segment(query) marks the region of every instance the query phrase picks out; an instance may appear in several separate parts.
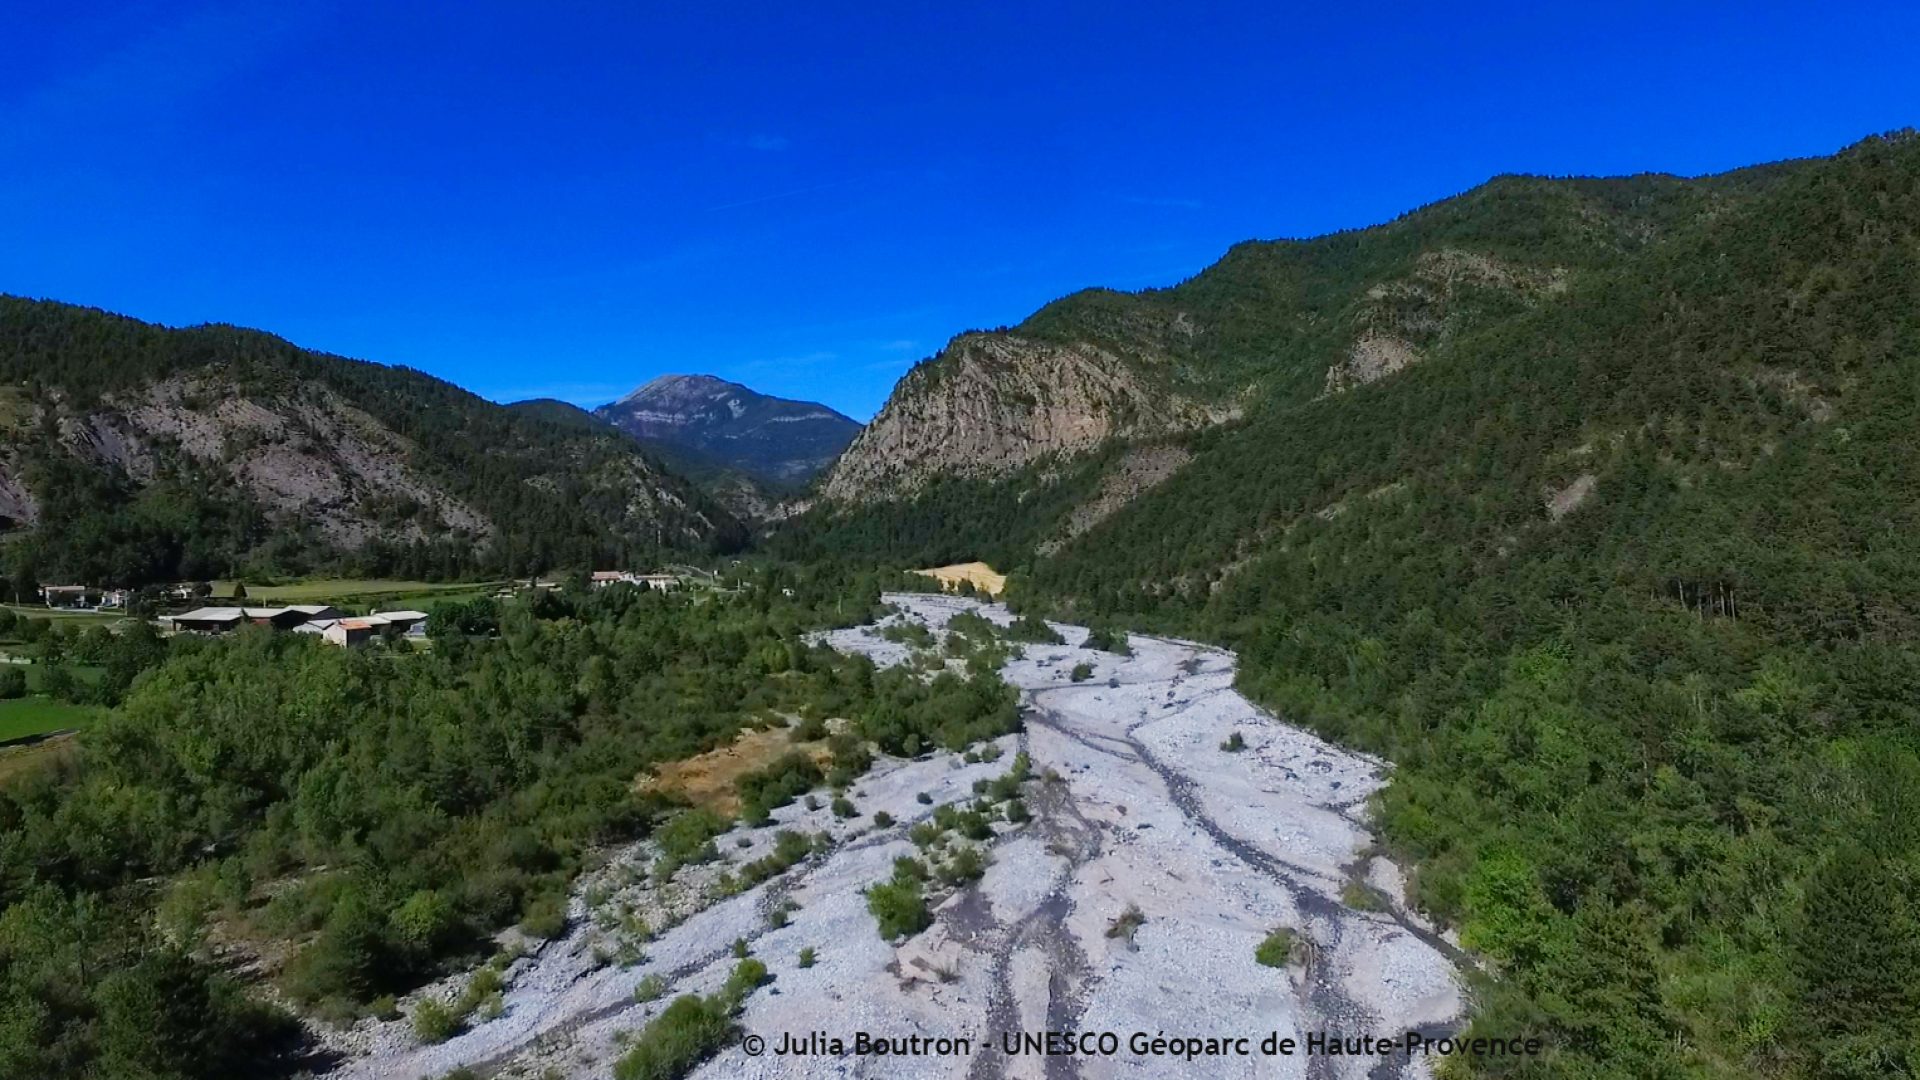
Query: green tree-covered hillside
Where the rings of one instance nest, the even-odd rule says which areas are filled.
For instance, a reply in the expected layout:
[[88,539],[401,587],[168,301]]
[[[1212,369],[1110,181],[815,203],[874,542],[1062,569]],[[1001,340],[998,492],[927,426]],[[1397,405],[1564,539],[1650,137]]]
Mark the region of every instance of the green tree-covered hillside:
[[939,479],[914,500],[817,509],[786,542],[797,553],[853,549],[914,562],[983,556],[1012,569],[1018,604],[1214,638],[1240,650],[1242,687],[1283,715],[1397,762],[1381,807],[1386,840],[1415,867],[1414,894],[1489,962],[1474,1024],[1488,1034],[1540,1033],[1553,1050],[1545,1059],[1480,1062],[1488,1074],[1597,1077],[1908,1076],[1920,1074],[1920,817],[1920,280],[1920,137],[1869,139],[1835,156],[1698,180],[1505,178],[1382,227],[1308,241],[1244,245],[1181,287],[1138,295],[1084,293],[1042,311],[1019,333],[1118,339],[1182,313],[1199,329],[1160,376],[1244,406],[1242,419],[1175,441],[1185,464],[1089,523],[1085,512],[1135,447],[1117,446],[992,482]]

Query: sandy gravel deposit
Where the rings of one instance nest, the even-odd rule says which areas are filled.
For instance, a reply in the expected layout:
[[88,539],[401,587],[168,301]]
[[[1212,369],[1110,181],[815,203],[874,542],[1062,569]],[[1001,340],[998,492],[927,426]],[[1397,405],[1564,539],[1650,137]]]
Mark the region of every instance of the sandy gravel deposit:
[[[498,1013],[439,1045],[420,1045],[404,1020],[362,1025],[328,1037],[346,1057],[332,1077],[437,1078],[463,1065],[481,1076],[609,1078],[624,1035],[640,1028],[678,994],[714,992],[735,963],[731,945],[743,937],[774,978],[749,998],[738,1022],[746,1037],[707,1063],[696,1077],[1056,1078],[1071,1077],[1424,1077],[1439,1060],[1419,1055],[1308,1054],[1307,1039],[1448,1033],[1463,1010],[1453,946],[1399,909],[1399,871],[1370,854],[1363,804],[1384,781],[1383,763],[1333,746],[1262,712],[1233,690],[1233,654],[1184,642],[1133,635],[1131,658],[1081,648],[1085,630],[1057,624],[1068,645],[1026,645],[1002,672],[1022,692],[1026,731],[1001,739],[999,760],[970,763],[947,753],[911,761],[884,758],[852,790],[859,817],[844,821],[799,802],[776,812],[774,824],[721,837],[726,863],[689,868],[663,886],[644,871],[651,852],[639,844],[578,883],[571,932],[510,964]],[[1021,749],[1032,757],[1025,824],[996,823],[985,876],[940,900],[932,928],[900,944],[882,941],[860,890],[889,877],[895,857],[916,853],[906,831],[942,804],[971,802],[975,781],[1001,776]],[[726,870],[766,854],[778,829],[830,833],[831,846],[764,884],[724,898],[714,884]],[[1005,608],[947,596],[889,595],[901,618],[939,629],[957,611],[976,610],[1004,626]],[[823,636],[832,647],[899,664],[910,652],[867,626]],[[1002,1039],[1050,1031],[1087,1034],[1079,1054],[1007,1053]],[[1279,969],[1255,963],[1255,947],[1280,927],[1294,934],[1294,961]],[[1170,1055],[1167,1040],[1228,1040],[1225,1054]],[[908,1054],[834,1054],[829,1039],[850,1050],[863,1032]],[[664,993],[638,1004],[633,989],[651,975]],[[462,977],[420,992],[451,999],[466,982]],[[1296,1040],[1293,1053],[1261,1053],[1268,1038]],[[779,1054],[783,1039],[821,1052]],[[1244,750],[1221,748],[1238,731]],[[1070,678],[1086,662],[1094,677]]]

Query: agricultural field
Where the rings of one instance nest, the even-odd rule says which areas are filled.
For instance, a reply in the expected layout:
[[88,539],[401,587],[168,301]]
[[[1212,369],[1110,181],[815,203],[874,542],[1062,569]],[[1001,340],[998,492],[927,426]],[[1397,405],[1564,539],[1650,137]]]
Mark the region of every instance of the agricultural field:
[[47,733],[86,726],[102,711],[96,707],[58,701],[42,696],[31,696],[17,699],[0,701],[0,747],[13,741]]
[[[324,602],[343,604],[377,604],[393,607],[408,603],[465,600],[493,594],[504,582],[484,582],[435,583],[413,580],[324,578],[273,585],[247,583],[246,596],[248,602],[266,604],[290,604]],[[235,581],[213,582],[212,601],[224,600],[233,598]]]
[[125,613],[117,610],[103,612],[50,608],[37,604],[0,604],[4,608],[23,618],[32,618],[63,622],[112,622],[127,617]]

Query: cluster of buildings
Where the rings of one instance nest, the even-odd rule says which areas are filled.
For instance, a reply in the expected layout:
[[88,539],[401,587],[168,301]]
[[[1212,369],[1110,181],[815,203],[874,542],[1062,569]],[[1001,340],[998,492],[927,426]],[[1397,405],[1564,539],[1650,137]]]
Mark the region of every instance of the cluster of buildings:
[[283,607],[228,606],[200,608],[180,614],[160,617],[161,625],[179,633],[218,635],[246,626],[260,626],[276,630],[317,635],[329,643],[344,646],[361,645],[377,636],[420,636],[425,634],[428,614],[417,610],[398,610],[358,616],[346,614],[329,605],[292,605]]
[[[245,626],[260,626],[279,631],[312,634],[344,647],[361,644],[377,636],[424,636],[428,614],[417,610],[399,610],[352,616],[329,605],[245,606],[244,601],[234,606],[203,606],[178,614],[160,616],[157,621],[163,630],[208,636],[228,633]],[[126,609],[134,596],[129,589],[54,584],[40,586],[41,597],[49,608],[99,610]],[[681,588],[688,581],[685,574],[612,570],[591,572],[588,582],[595,589],[622,583],[663,593]],[[161,601],[193,601],[210,591],[205,583],[171,585],[158,594]],[[538,581],[524,584],[519,588],[546,589],[560,588],[561,582]],[[502,598],[512,596],[516,589],[507,587],[495,594]],[[711,572],[688,568],[694,574]]]
[[615,584],[630,584],[658,591],[668,591],[678,588],[682,582],[678,575],[667,573],[652,573],[644,574],[627,571],[595,571],[590,575],[589,584],[596,589]]
[[122,608],[126,607],[132,595],[132,590],[121,588],[101,588],[79,585],[41,584],[40,589],[41,598],[48,608],[94,610]]

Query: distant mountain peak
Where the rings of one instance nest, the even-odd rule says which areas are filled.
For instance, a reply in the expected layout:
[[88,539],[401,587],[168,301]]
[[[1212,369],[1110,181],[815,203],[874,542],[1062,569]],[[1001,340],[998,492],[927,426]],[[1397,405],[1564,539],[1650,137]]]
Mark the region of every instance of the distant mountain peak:
[[665,374],[656,377],[641,385],[611,404],[615,406],[631,402],[692,395],[713,396],[735,393],[760,397],[748,387],[707,374]]
[[654,378],[618,400],[594,410],[592,414],[642,440],[783,485],[803,483],[831,463],[861,430],[861,424],[824,405],[764,395],[738,383],[703,374],[667,374]]

